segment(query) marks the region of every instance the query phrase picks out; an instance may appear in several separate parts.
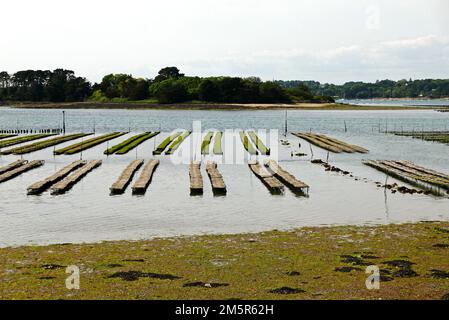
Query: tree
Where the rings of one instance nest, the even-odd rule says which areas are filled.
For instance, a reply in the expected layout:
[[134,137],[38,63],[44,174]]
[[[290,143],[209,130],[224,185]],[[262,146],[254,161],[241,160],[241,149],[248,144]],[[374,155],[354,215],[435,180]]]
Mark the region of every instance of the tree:
[[260,102],[268,103],[281,102],[289,102],[290,100],[284,89],[283,89],[277,84],[273,82],[265,82],[260,84],[259,89],[259,98]]
[[134,80],[130,81],[131,84],[129,88],[129,94],[128,96],[130,100],[143,100],[147,98],[149,94],[149,84],[148,80],[140,79],[132,79]]
[[80,77],[75,77],[68,80],[65,85],[64,88],[65,101],[82,101],[86,99],[91,93],[91,86],[89,82],[84,78]]
[[[144,79],[137,79],[132,77],[132,75],[122,74],[110,74],[103,77],[102,82],[98,85],[94,85],[94,92],[98,90],[108,99],[120,98],[124,99],[135,100],[142,100],[148,98],[148,93],[149,81]],[[96,97],[98,99],[98,93]]]
[[69,70],[60,69],[56,69],[51,73],[48,83],[47,90],[48,100],[54,102],[62,102],[66,101],[66,97],[65,92],[67,82],[75,78],[73,71]]
[[103,93],[106,97],[110,99],[117,98],[125,98],[129,95],[128,90],[129,89],[128,82],[133,79],[131,75],[123,74],[110,74],[103,77],[102,81],[100,84],[100,88]]
[[157,76],[156,76],[154,80],[155,82],[159,82],[170,79],[178,79],[185,76],[184,75],[183,73],[182,75],[177,67],[165,67],[159,71]]
[[301,83],[298,83],[295,88],[289,90],[290,94],[296,98],[301,101],[312,101],[313,99],[313,94],[311,93],[309,88],[305,85]]
[[0,88],[8,88],[9,86],[11,77],[10,76],[7,71],[4,71],[0,72]]
[[0,73],[0,100],[3,100],[8,98],[9,92],[10,80],[11,78],[7,71],[3,71],[1,72]]
[[150,93],[157,98],[159,103],[165,104],[172,103],[183,102],[188,100],[188,93],[186,87],[181,83],[174,79],[169,79],[161,82],[157,82],[153,83],[150,87]]
[[206,79],[201,82],[199,86],[198,93],[199,100],[210,102],[213,101],[219,101],[222,99],[219,88],[216,82],[209,79]]
[[218,85],[220,91],[220,95],[223,102],[240,102],[241,100],[240,88],[242,87],[242,80],[241,78],[233,77],[225,77],[220,79],[219,78]]

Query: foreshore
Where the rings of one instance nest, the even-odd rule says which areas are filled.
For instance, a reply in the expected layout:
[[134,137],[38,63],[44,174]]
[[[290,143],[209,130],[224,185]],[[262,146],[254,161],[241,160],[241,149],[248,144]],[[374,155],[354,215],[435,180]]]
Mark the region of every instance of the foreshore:
[[193,103],[165,104],[138,102],[117,103],[95,102],[52,103],[15,102],[1,102],[0,106],[10,106],[15,108],[30,109],[124,109],[145,110],[149,109],[166,110],[257,110],[406,110],[429,109],[437,109],[440,107],[432,106],[363,106],[335,103],[304,103],[282,104],[238,104],[230,103],[226,104],[214,103]]
[[[449,299],[449,222],[422,222],[411,224],[372,226],[344,226],[305,228],[289,231],[274,231],[252,234],[194,236],[135,241],[119,241],[90,244],[64,244],[44,246],[28,246],[0,249],[0,299],[253,299]],[[68,290],[66,286],[67,266],[76,266],[80,271],[80,290]],[[368,265],[380,268],[380,290],[368,290],[366,284]]]

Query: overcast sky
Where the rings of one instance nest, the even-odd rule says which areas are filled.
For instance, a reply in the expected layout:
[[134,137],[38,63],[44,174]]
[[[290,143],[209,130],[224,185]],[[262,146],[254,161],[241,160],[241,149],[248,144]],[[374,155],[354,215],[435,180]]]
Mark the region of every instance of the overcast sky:
[[12,72],[25,69],[53,69],[59,67],[70,69],[92,81],[98,81],[107,73],[130,73],[136,76],[152,78],[163,66],[177,66],[188,75],[211,76],[215,75],[258,76],[266,80],[277,79],[295,79],[339,83],[353,80],[374,81],[378,79],[425,78],[449,78],[449,1],[445,0],[159,0],[81,0],[73,1],[49,0],[1,0],[0,69]]

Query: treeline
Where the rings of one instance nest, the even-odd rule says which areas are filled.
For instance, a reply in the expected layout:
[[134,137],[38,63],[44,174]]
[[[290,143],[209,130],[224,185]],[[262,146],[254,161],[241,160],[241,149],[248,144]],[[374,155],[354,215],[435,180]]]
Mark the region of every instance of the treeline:
[[265,82],[255,77],[246,78],[232,77],[209,77],[205,78],[182,75],[177,67],[167,67],[160,70],[157,76],[153,79],[134,78],[131,74],[111,74],[104,76],[100,83],[91,84],[84,78],[75,76],[72,70],[57,69],[53,71],[45,70],[27,70],[17,72],[11,75],[6,72],[0,72],[0,100],[9,101],[64,102],[89,101],[106,102],[118,102],[137,101],[156,102],[165,104],[197,101],[215,103],[281,103],[304,102],[333,102],[332,98],[312,93],[307,86],[300,84],[286,88],[275,82],[269,81]]
[[57,102],[82,101],[88,98],[91,94],[91,84],[84,78],[80,77],[76,77],[74,72],[70,70],[58,69],[53,71],[45,70],[30,70],[20,71],[11,75],[4,71],[0,73],[0,100],[29,101],[46,101]]
[[198,101],[216,103],[281,103],[304,102],[333,102],[335,98],[358,99],[383,98],[436,98],[449,97],[449,80],[436,80],[432,79],[418,80],[402,80],[398,81],[384,80],[373,83],[357,82],[348,82],[342,85],[325,84],[315,81],[263,81],[256,77],[245,78],[235,77],[194,77],[183,74],[175,67],[167,67],[160,70],[157,76],[153,79],[134,78],[131,74],[110,74],[105,76],[100,83],[92,84],[82,77],[77,77],[73,71],[64,69],[48,70],[26,70],[17,72],[11,75],[7,71],[0,72],[0,101],[72,102],[90,100],[101,102],[119,102],[148,100],[148,102],[169,103],[176,103]]
[[311,94],[307,87],[301,85],[291,88],[284,88],[275,82],[264,82],[255,77],[248,78],[230,77],[209,77],[205,78],[185,76],[175,67],[168,67],[160,70],[157,76],[153,79],[135,79],[131,75],[119,74],[111,74],[104,77],[100,83],[94,85],[92,99],[98,101],[117,101],[154,99],[161,103],[176,103],[192,101],[198,101],[218,103],[289,103],[297,101],[318,102],[330,102],[334,99]]
[[418,98],[422,97],[429,98],[442,98],[449,97],[449,79],[443,80],[439,79],[409,80],[401,80],[397,81],[387,80],[376,81],[375,83],[355,82],[348,82],[342,85],[324,84],[314,81],[276,81],[279,85],[285,88],[294,88],[300,85],[307,86],[313,95],[320,95],[331,96],[335,98],[356,99],[387,98]]

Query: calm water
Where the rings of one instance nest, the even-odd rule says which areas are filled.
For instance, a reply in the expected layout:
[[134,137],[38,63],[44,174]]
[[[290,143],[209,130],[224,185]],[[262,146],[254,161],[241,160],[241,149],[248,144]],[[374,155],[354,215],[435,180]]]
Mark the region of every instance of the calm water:
[[[106,143],[84,152],[83,159],[103,159],[103,165],[91,173],[65,195],[53,196],[48,193],[38,196],[26,196],[27,186],[50,175],[77,158],[81,155],[53,157],[51,148],[27,155],[25,159],[46,159],[46,165],[0,185],[0,247],[31,243],[38,244],[148,238],[158,236],[189,235],[193,234],[253,232],[275,229],[288,229],[302,226],[393,223],[423,220],[449,220],[449,199],[420,195],[386,194],[375,186],[374,181],[385,181],[385,175],[361,164],[361,159],[405,159],[449,174],[449,146],[386,134],[384,130],[446,130],[449,125],[449,114],[425,110],[411,111],[288,111],[288,131],[317,131],[369,148],[370,154],[330,154],[330,163],[368,180],[356,181],[352,178],[325,172],[322,167],[310,163],[311,148],[308,143],[289,135],[294,149],[279,145],[279,159],[283,167],[311,186],[309,198],[297,197],[288,190],[281,196],[272,196],[245,164],[219,165],[228,188],[227,197],[213,197],[208,178],[203,168],[205,194],[201,197],[190,197],[187,165],[175,165],[166,157],[160,157],[161,163],[145,196],[141,197],[132,196],[129,189],[123,196],[109,196],[109,188],[129,162],[136,158],[150,159],[155,145],[176,128],[191,129],[193,120],[201,120],[203,128],[230,129],[239,128],[276,129],[283,130],[284,111],[187,111],[131,110],[68,110],[67,115],[67,128],[69,132],[92,131],[94,126],[97,134],[118,130],[130,130],[137,132],[162,129],[163,133],[154,140],[148,141],[127,155],[107,157],[103,155]],[[0,128],[54,128],[61,124],[61,110],[28,110],[0,108]],[[20,158],[16,156],[1,156],[0,167]],[[317,147],[311,147],[315,158],[325,158],[327,153]],[[290,158],[291,150],[307,153],[307,158]],[[129,138],[130,134],[111,141],[111,145]],[[184,147],[190,144],[187,140],[180,151],[183,155]],[[60,146],[73,144],[69,142]]]
[[390,99],[342,99],[337,101],[338,102],[348,104],[363,106],[430,106],[445,107],[449,107],[449,99]]

